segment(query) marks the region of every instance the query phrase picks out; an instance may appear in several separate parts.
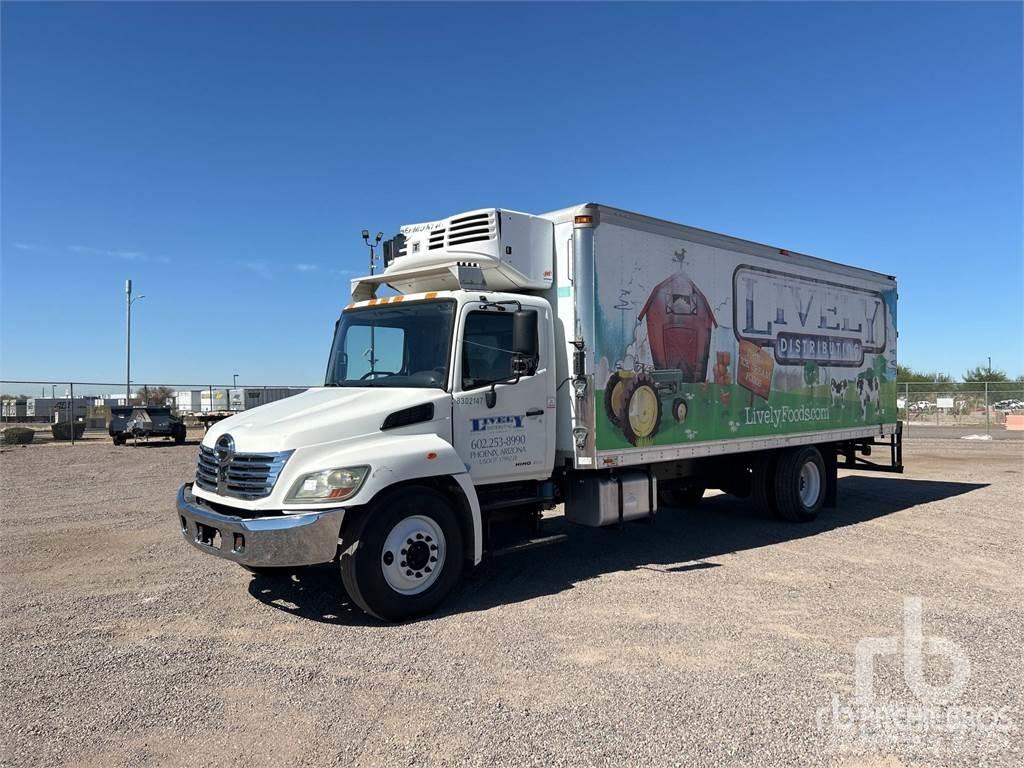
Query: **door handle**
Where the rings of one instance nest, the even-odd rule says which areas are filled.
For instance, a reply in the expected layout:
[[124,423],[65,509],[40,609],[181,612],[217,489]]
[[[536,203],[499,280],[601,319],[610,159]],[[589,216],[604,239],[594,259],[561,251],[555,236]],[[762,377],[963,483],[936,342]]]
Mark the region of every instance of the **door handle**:
[[537,408],[527,410],[525,415],[529,417],[530,416],[540,416],[544,413],[543,409]]

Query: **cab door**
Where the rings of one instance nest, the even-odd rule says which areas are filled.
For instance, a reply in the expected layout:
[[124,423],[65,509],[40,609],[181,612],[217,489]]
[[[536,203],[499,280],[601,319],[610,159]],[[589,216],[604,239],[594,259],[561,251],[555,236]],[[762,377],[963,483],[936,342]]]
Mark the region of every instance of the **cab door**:
[[[547,479],[552,474],[554,457],[555,404],[552,327],[550,307],[524,305],[524,309],[535,309],[538,313],[538,361],[513,384],[512,326],[515,304],[473,304],[464,305],[460,319],[454,382],[453,431],[455,448],[465,463],[475,485],[530,479]],[[488,394],[494,388],[494,407],[488,407]]]

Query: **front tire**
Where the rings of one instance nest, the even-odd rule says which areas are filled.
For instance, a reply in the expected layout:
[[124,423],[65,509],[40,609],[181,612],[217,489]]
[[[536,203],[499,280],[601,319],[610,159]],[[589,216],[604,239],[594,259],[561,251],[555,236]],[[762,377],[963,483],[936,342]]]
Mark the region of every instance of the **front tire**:
[[432,488],[421,486],[410,486],[383,493],[349,522],[344,531],[340,564],[342,582],[350,598],[365,612],[385,621],[400,621],[428,613],[438,606],[457,584],[461,576],[463,563],[463,543],[462,534],[454,509],[447,498]]

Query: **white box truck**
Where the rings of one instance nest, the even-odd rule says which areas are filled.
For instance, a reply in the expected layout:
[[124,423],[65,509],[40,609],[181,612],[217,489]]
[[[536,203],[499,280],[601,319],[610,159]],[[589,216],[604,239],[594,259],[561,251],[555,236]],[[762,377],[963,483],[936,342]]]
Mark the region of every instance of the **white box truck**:
[[[338,319],[324,386],[229,417],[209,430],[200,448],[195,479],[179,490],[176,515],[184,538],[199,549],[259,572],[338,560],[345,590],[363,610],[388,621],[428,613],[451,591],[463,572],[505,544],[515,547],[545,544],[542,511],[563,503],[566,520],[587,526],[653,519],[658,507],[695,505],[708,487],[752,498],[762,509],[787,521],[807,521],[835,503],[837,464],[902,471],[901,427],[896,418],[896,281],[889,276],[592,203],[537,216],[491,208],[406,227],[386,245],[384,272],[352,280],[352,300]],[[889,452],[888,465],[864,458],[879,444]]]

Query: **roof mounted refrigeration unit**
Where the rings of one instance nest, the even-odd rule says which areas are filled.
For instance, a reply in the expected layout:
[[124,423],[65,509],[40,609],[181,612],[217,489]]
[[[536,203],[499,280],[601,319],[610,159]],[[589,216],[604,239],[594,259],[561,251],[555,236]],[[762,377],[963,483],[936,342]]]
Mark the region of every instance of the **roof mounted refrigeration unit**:
[[373,299],[380,284],[387,284],[403,293],[431,290],[543,290],[551,287],[553,264],[553,225],[550,220],[518,212],[489,208],[457,214],[442,220],[402,226],[397,236],[385,248],[385,269],[381,274],[357,278],[352,281],[353,300]]

